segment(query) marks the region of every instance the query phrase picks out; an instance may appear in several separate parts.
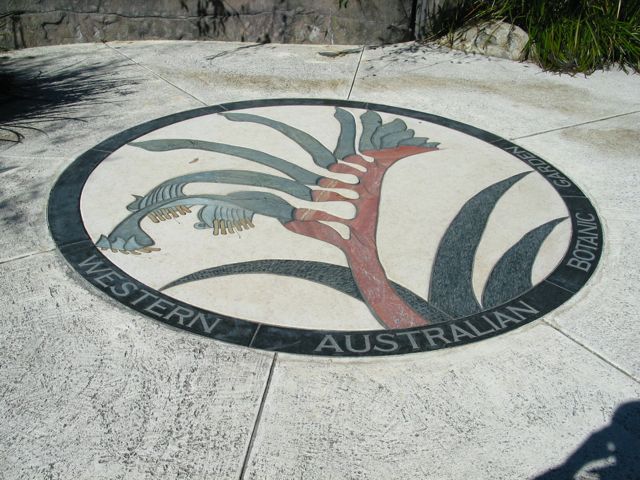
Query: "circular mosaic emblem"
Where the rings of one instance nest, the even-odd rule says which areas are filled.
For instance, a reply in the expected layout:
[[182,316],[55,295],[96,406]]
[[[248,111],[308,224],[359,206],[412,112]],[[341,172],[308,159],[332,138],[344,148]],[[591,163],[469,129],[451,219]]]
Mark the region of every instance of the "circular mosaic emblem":
[[59,249],[78,272],[100,290],[137,311],[175,327],[223,341],[271,351],[319,355],[386,355],[439,349],[485,339],[524,325],[562,304],[583,286],[595,269],[602,249],[602,229],[594,208],[577,186],[559,170],[529,151],[485,131],[431,114],[360,102],[288,99],[232,103],[167,116],[120,133],[83,154],[62,174],[51,193],[48,222]]

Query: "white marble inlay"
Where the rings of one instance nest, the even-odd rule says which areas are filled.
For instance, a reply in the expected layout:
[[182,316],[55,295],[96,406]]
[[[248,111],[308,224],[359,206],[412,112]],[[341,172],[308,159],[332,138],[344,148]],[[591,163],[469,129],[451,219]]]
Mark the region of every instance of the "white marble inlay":
[[[445,230],[466,201],[489,185],[532,168],[494,146],[458,131],[407,117],[401,117],[417,135],[439,143],[438,151],[423,153],[400,160],[387,171],[382,187],[377,234],[378,255],[389,278],[426,299],[435,254]],[[253,260],[280,259],[311,261],[348,266],[344,253],[330,244],[289,231],[277,219],[256,215],[253,229],[214,237],[211,230],[194,230],[199,207],[191,207],[192,213],[156,224],[146,217],[140,226],[152,237],[160,251],[139,255],[126,255],[107,250],[103,253],[127,274],[156,289],[184,276],[206,268]],[[356,330],[382,328],[364,303],[324,285],[305,280],[262,273],[227,276],[197,281],[166,289],[165,294],[203,308],[252,321],[302,328]],[[215,170],[249,170],[287,178],[281,171],[233,156],[197,150],[153,152],[126,144],[108,157],[93,171],[82,192],[81,211],[86,228],[94,242],[110,233],[129,213],[126,208],[135,194],[143,196],[161,182],[180,175]],[[490,217],[476,256],[473,274],[473,287],[478,300],[493,266],[507,250],[532,229],[555,218],[568,216],[562,199],[542,176],[535,172],[520,180],[500,199]],[[231,121],[218,114],[199,117],[159,129],[135,141],[180,138],[218,142],[260,150],[321,174],[327,172],[313,163],[309,154],[293,141],[265,125]],[[285,106],[243,110],[289,124],[306,132],[333,151],[340,131],[339,124],[334,118],[334,106]],[[535,285],[554,269],[567,249],[571,229],[568,219],[556,227],[543,244],[534,266],[532,278]],[[296,208],[318,208],[318,204],[276,191],[252,186],[204,183],[186,185],[185,194],[226,194],[238,191],[266,191],[277,194]],[[323,209],[346,219],[355,216],[353,205],[345,202],[326,202]],[[356,144],[360,134],[359,109],[346,109],[356,116]],[[330,173],[330,177],[353,183],[353,175]],[[399,117],[389,114],[380,114],[385,123]],[[349,229],[339,226],[344,237]]]

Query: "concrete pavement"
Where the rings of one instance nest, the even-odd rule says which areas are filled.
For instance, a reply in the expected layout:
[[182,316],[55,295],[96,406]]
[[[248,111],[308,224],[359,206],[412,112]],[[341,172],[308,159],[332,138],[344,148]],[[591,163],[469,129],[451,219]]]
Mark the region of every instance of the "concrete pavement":
[[[637,189],[640,136],[640,76],[617,71],[597,72],[587,78],[545,73],[534,65],[409,44],[373,48],[168,41],[74,45],[23,50],[5,54],[6,64],[37,72],[44,78],[66,71],[92,72],[81,81],[95,88],[56,115],[73,118],[46,119],[19,144],[4,142],[0,157],[0,287],[2,307],[0,323],[0,479],[65,478],[428,479],[611,478],[640,478],[639,264],[635,239],[640,230]],[[345,359],[302,356],[244,348],[171,329],[129,309],[94,288],[66,263],[49,234],[46,213],[49,192],[60,174],[80,154],[120,131],[168,114],[223,102],[283,97],[326,98],[372,102],[432,113],[493,132],[539,155],[574,180],[593,203],[603,224],[605,243],[598,269],[585,287],[562,306],[527,325],[497,337],[446,350],[390,357]]]

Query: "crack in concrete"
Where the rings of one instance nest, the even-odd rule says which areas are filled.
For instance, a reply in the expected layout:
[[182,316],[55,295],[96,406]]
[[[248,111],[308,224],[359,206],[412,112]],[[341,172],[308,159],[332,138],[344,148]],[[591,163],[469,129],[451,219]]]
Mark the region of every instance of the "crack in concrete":
[[181,88],[148,67],[139,63],[129,56],[115,48],[111,47],[107,42],[103,42],[103,45],[127,59],[136,65],[144,69],[156,77],[167,83],[176,89],[187,95],[203,105],[204,106],[208,106],[208,104],[194,95]]
[[273,374],[279,353],[274,353],[272,361],[258,411],[251,435],[248,447],[247,448],[240,473],[239,480],[243,480],[245,476],[255,439],[258,427],[260,423],[271,383]]
[[550,327],[571,341],[595,356],[602,361],[616,370],[636,383],[640,384],[640,379],[635,377],[634,375],[628,372],[588,346],[578,340],[562,330],[557,326],[545,319],[542,319],[542,322]]
[[366,45],[363,45],[361,49],[360,55],[358,59],[358,61],[351,84],[349,90],[347,97],[347,100],[349,100],[356,81],[359,70],[363,56],[364,52],[366,48]]
[[0,265],[27,258],[34,256],[40,255],[42,254],[54,252],[56,249],[55,247],[51,249],[33,252],[31,252],[24,254],[16,256],[3,259],[0,259]]
[[508,140],[518,140],[528,138],[553,132],[560,131],[577,127],[596,123],[601,122],[612,119],[635,114],[640,113],[640,110],[637,110],[629,112],[614,115],[570,125],[555,128],[524,135],[517,137],[512,137]]

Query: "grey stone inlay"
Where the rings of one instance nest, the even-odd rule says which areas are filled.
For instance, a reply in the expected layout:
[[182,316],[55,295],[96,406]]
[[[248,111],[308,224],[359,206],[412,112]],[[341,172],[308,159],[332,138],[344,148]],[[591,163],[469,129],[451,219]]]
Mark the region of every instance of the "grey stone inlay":
[[0,167],[0,174],[2,174],[9,171],[19,167],[15,166],[10,166],[8,167]]
[[151,247],[155,243],[147,233],[141,228],[141,221],[152,212],[197,205],[205,207],[197,213],[201,223],[195,225],[195,228],[217,228],[217,220],[235,220],[238,216],[250,221],[255,213],[271,216],[281,221],[290,221],[293,215],[293,207],[276,195],[265,192],[246,191],[244,192],[233,192],[226,195],[194,195],[171,198],[152,204],[133,212],[118,224],[108,236],[102,235],[96,243],[99,248],[118,250],[136,250]]
[[189,149],[202,150],[212,152],[216,152],[239,157],[279,170],[298,182],[306,184],[314,184],[322,177],[316,174],[285,160],[261,151],[244,147],[213,142],[202,141],[187,139],[163,139],[137,142],[133,142],[128,145],[139,147],[149,151],[154,151],[161,152],[180,149]]
[[396,119],[384,125],[380,116],[376,111],[367,111],[360,116],[363,129],[359,143],[359,150],[362,152],[387,148],[392,148],[398,146],[419,146],[433,148],[438,146],[438,142],[428,142],[428,138],[422,137],[414,137],[415,132],[407,127],[406,123],[400,119]]
[[363,130],[359,142],[359,150],[363,151],[373,150],[377,147],[372,143],[372,138],[377,129],[382,125],[382,119],[378,113],[371,111],[367,111],[360,116]]
[[[492,215],[503,194],[524,175],[520,158],[514,158],[502,144],[486,141],[493,136],[478,129],[424,113],[351,102],[276,99],[220,105],[165,117],[126,131],[107,141],[116,151],[90,152],[73,164],[56,185],[50,209],[54,235],[59,243],[68,244],[87,233],[101,251],[64,250],[72,265],[91,276],[86,264],[102,257],[124,273],[96,285],[145,314],[144,296],[133,298],[133,288],[158,288],[179,280],[185,288],[174,289],[167,298],[155,292],[168,305],[176,305],[168,298],[181,299],[198,310],[188,311],[196,318],[216,319],[202,333],[215,338],[241,326],[244,335],[233,337],[235,343],[282,352],[330,355],[387,355],[445,348],[493,336],[532,321],[567,300],[566,293],[539,281],[555,267],[556,277],[562,284],[569,275],[577,289],[591,274],[577,276],[557,266],[565,251],[555,239],[546,247],[533,280],[540,288],[528,288],[491,311],[481,311],[474,295],[473,282],[488,277],[497,259],[476,258],[478,246],[500,254],[522,239],[524,233],[566,213],[560,196],[548,198],[548,187],[538,175],[513,194],[521,197],[531,187],[543,195],[533,216],[511,214],[513,201],[509,196]],[[336,120],[336,114],[361,116],[364,155],[374,157],[377,168],[369,168],[365,158],[346,159],[368,166],[354,174],[360,182],[349,184],[324,175],[317,187],[340,188],[355,191],[357,199],[310,189],[296,181],[253,171],[238,159],[205,156],[202,167],[184,147],[197,145],[183,138],[181,119],[193,121],[204,114],[207,122],[189,124],[187,133],[207,145],[210,139],[250,145],[268,144],[273,154],[312,169],[327,154],[333,159],[328,172],[340,174],[345,165],[335,165],[336,158],[325,146],[339,143],[340,133],[321,129],[325,120],[346,126],[345,141],[352,137],[352,123]],[[383,195],[390,206],[396,201],[391,193],[422,186],[411,195],[433,208],[408,219],[436,219],[415,226],[423,230],[401,239],[422,238],[424,252],[414,252],[413,271],[401,267],[402,261],[388,264],[393,274],[389,275],[380,261],[376,236],[383,178],[387,169],[402,159],[431,152],[433,177],[447,179],[449,187],[431,184],[425,159],[404,170],[401,183]],[[268,267],[283,277],[291,265],[264,264],[259,261],[271,258],[307,260],[336,265],[348,264],[361,296],[348,299],[312,283],[280,279],[288,288],[271,292],[271,286],[257,286],[259,282],[273,282]],[[236,191],[233,184],[275,189],[308,202],[336,202],[326,207],[344,212],[337,214],[261,191]],[[434,270],[433,301],[423,302],[416,293],[400,295],[395,279],[419,292],[427,289],[416,283],[427,271]],[[83,229],[74,229],[71,236],[60,219],[70,200],[80,198]],[[453,308],[437,301],[442,268],[452,271],[457,284],[444,292]],[[146,148],[139,135],[169,126],[167,140]],[[527,256],[506,252],[515,259],[524,259],[525,277],[532,275],[531,258],[536,258],[541,244],[520,243],[517,248],[537,247]],[[182,225],[192,223],[192,213],[200,221],[192,226],[212,236],[190,235],[191,251],[186,251]],[[404,223],[408,210],[397,206],[395,215],[384,215],[383,230]],[[476,172],[468,178],[485,186],[480,194],[471,181],[461,190],[450,171]],[[184,189],[194,183],[223,183],[231,186],[228,193],[200,185],[207,193]],[[441,328],[382,334],[375,329],[381,322],[387,331],[424,327],[447,320]],[[299,144],[312,158],[293,156],[281,134]],[[124,167],[132,173],[116,190],[109,186],[113,175]],[[494,271],[492,283],[514,283],[508,268]],[[243,232],[256,226],[268,228],[272,242]],[[505,225],[525,222],[525,228],[502,233],[497,221]],[[292,278],[314,279],[297,263]],[[212,282],[193,281],[227,276],[231,273],[262,273],[222,279]],[[433,136],[450,148],[442,149],[422,135],[441,130]],[[575,206],[596,218],[587,199]],[[210,261],[198,253],[210,249],[212,241],[216,248]],[[264,215],[278,220],[286,229],[278,232],[277,222],[264,223]],[[105,205],[105,191],[118,198],[116,203]],[[240,260],[240,270],[218,268]],[[160,316],[161,320],[175,325],[176,315]],[[237,170],[208,170],[212,165],[228,166]],[[153,263],[135,258],[153,252]],[[454,201],[441,200],[447,191],[452,190]],[[338,248],[322,250],[317,240]],[[398,144],[381,148],[390,136]],[[133,193],[147,190],[148,194],[129,200]],[[175,219],[174,228],[157,223]],[[326,222],[347,228],[336,232]],[[392,229],[378,237],[387,242]],[[454,258],[453,269],[442,258]],[[73,218],[79,211],[71,209],[66,217]],[[147,152],[126,145],[130,141]],[[287,252],[273,253],[288,244]],[[459,303],[460,289],[468,288]],[[298,289],[305,294],[286,295]],[[484,232],[490,216],[491,230]],[[408,131],[410,139],[397,136]],[[346,210],[356,208],[355,218]],[[308,297],[310,302],[291,301]],[[282,106],[287,115],[277,115]],[[239,129],[233,120],[245,123]],[[431,129],[423,122],[433,120]],[[311,238],[302,240],[291,233]]]
[[237,170],[214,170],[216,171],[200,172],[176,177],[164,182],[144,197],[149,200],[148,205],[153,203],[183,195],[183,187],[190,183],[223,183],[239,185],[246,185],[257,186],[279,190],[290,194],[296,197],[307,200],[311,200],[311,189],[296,181],[264,173],[253,172]]
[[225,113],[224,115],[227,119],[240,122],[251,122],[261,124],[270,127],[286,136],[301,146],[304,150],[310,154],[314,162],[321,167],[326,168],[335,163],[336,160],[331,151],[309,134],[298,129],[277,121],[257,115],[240,113]]
[[337,107],[334,116],[339,122],[341,127],[339,136],[336,147],[333,153],[336,159],[341,160],[351,155],[355,155],[355,146],[356,126],[354,116],[343,109]]

